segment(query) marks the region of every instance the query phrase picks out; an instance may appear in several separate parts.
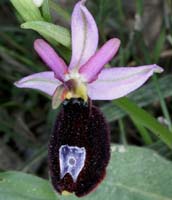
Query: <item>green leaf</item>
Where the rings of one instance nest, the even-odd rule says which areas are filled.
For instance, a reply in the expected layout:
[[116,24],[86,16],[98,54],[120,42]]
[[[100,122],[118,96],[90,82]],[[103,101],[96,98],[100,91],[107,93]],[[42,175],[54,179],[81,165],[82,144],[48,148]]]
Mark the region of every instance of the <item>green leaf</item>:
[[[172,163],[164,159],[155,153],[154,151],[142,148],[136,147],[113,146],[110,164],[109,164],[106,177],[102,184],[98,187],[96,191],[82,198],[84,200],[106,200],[104,199],[112,200],[116,199],[121,200],[172,200],[172,192],[171,188],[172,182]],[[3,173],[0,173],[0,200],[65,200],[67,199],[72,200],[76,200],[76,197],[74,195],[64,196],[56,195],[53,191],[48,181],[39,178],[31,175],[18,172],[7,172]]]
[[32,0],[10,0],[13,5],[20,15],[21,15],[25,22],[26,21],[43,21],[43,19],[41,15],[40,11],[34,4]]
[[42,179],[32,175],[26,174],[19,172],[7,172],[3,173],[0,173],[0,200],[53,200],[57,199],[48,181]]
[[30,21],[32,22],[27,22],[21,25],[22,28],[27,29],[31,29],[36,31],[42,35],[43,37],[45,36],[57,42],[57,44],[59,43],[67,47],[70,47],[71,42],[70,39],[70,34],[68,30],[66,28],[56,25],[47,22],[39,21]]
[[141,108],[140,108],[132,101],[126,98],[122,98],[114,101],[114,104],[121,108],[122,109],[128,114],[138,123],[152,131],[153,133],[163,141],[171,148],[172,148],[172,132],[169,131],[166,127],[162,125],[153,117],[147,112]]
[[[127,147],[125,152],[122,151],[123,147],[118,145],[118,148],[113,147],[112,149],[115,150],[112,154],[112,158],[111,163],[109,167],[108,176],[104,184],[104,188],[102,184],[102,192],[100,196],[99,194],[99,199],[107,199],[112,200],[110,199],[127,200],[172,200],[172,192],[171,188],[172,182],[171,178],[172,176],[172,163],[166,160],[159,156],[154,152],[147,149],[134,147]],[[108,193],[108,199],[106,197]]]
[[49,3],[50,5],[49,0],[44,0],[42,7],[42,9],[43,17],[44,17],[46,21],[51,22],[52,19],[51,18],[50,8]]
[[143,126],[141,124],[137,123],[137,119],[136,122],[133,117],[132,120],[134,124],[138,130],[140,134],[141,135],[143,140],[146,145],[150,145],[154,142],[153,141],[151,137],[150,134],[147,129]]

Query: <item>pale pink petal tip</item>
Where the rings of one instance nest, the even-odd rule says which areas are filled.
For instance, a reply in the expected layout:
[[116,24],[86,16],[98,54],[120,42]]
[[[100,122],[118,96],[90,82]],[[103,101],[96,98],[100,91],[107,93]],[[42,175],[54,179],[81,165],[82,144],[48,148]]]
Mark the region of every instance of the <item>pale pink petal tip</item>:
[[52,96],[54,92],[59,85],[61,85],[61,82],[57,80],[54,76],[54,72],[40,72],[42,73],[38,73],[31,75],[30,75],[21,79],[20,80],[15,82],[14,85],[19,88],[26,88],[35,89],[43,92],[51,96]]
[[154,65],[154,73],[161,73],[165,70],[163,68],[155,64]]

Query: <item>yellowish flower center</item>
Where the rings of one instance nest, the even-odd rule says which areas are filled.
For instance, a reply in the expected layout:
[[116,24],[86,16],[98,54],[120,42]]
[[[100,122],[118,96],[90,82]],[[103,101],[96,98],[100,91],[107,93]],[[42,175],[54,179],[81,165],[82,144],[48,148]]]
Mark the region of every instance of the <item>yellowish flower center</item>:
[[79,73],[75,72],[71,72],[70,74],[66,74],[65,78],[66,84],[68,88],[68,90],[65,96],[66,99],[75,98],[81,98],[85,101],[87,101],[88,100],[87,91],[86,81],[84,79]]
[[66,73],[64,82],[65,81],[64,85],[59,86],[55,91],[52,97],[52,108],[54,109],[58,108],[58,107],[64,99],[78,98],[82,98],[86,103],[88,99],[87,92],[87,84],[83,77],[78,73],[77,72],[73,72],[69,74],[67,74]]

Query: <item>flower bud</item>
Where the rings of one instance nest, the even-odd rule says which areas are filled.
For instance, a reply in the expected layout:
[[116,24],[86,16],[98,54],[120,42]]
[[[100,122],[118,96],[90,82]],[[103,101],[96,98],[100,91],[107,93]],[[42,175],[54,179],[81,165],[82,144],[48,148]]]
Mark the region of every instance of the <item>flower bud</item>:
[[38,7],[40,7],[42,5],[44,0],[33,0],[33,3]]

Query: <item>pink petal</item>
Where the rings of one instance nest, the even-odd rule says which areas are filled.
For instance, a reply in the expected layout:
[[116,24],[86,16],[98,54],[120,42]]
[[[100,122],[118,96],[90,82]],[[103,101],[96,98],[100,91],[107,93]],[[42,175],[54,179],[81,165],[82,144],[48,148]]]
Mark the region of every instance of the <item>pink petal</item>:
[[38,73],[25,77],[14,83],[15,85],[16,86],[20,88],[27,88],[39,90],[51,96],[53,95],[57,87],[62,84],[59,80],[54,77],[54,72],[40,72],[42,73]]
[[80,1],[75,5],[74,10],[72,16],[71,28],[72,30],[72,57],[69,68],[70,70],[75,68],[77,69],[87,61],[95,52],[97,48],[98,42],[98,33],[97,26],[91,14],[84,5],[85,0]]
[[97,77],[100,72],[104,66],[106,64],[114,57],[118,50],[120,45],[120,40],[115,38],[113,38],[105,43],[101,48],[101,49],[97,51],[95,55],[90,58],[87,63],[82,66],[79,71],[84,77],[87,81],[87,82],[91,82],[97,79]]
[[63,81],[64,77],[64,74],[67,73],[67,67],[65,63],[62,58],[61,59],[58,55],[50,45],[42,39],[36,39],[34,43],[34,47],[36,51],[45,63],[50,67],[53,72],[54,70],[54,72],[56,76],[59,80]]
[[160,73],[164,70],[162,68],[154,64],[154,65],[141,66],[137,67],[121,67],[117,68],[105,69],[100,73],[97,80],[88,85],[88,94],[91,99],[96,100],[110,100],[119,98],[124,96],[135,90],[144,84],[148,79],[150,77],[155,73]]

